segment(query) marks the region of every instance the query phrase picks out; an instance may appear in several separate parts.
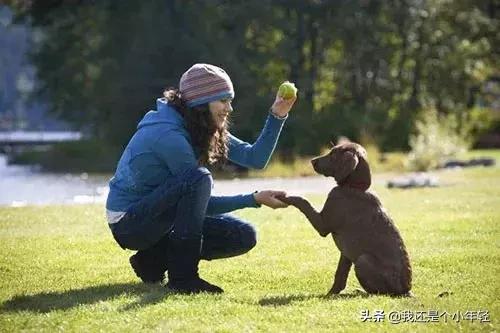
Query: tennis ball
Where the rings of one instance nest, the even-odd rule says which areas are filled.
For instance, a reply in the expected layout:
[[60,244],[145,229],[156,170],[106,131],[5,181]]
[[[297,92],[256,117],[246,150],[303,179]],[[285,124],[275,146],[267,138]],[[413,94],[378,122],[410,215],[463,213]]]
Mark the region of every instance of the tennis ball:
[[289,99],[293,98],[297,96],[297,89],[294,84],[288,81],[284,81],[280,86],[278,90],[278,96],[282,97],[284,99]]

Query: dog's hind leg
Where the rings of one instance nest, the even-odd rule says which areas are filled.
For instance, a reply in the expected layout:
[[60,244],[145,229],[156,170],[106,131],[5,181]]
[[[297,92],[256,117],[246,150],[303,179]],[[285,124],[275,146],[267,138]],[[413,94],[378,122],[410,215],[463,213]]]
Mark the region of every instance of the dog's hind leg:
[[368,254],[363,254],[354,262],[355,268],[355,272],[359,282],[364,289],[369,293],[378,294],[390,294],[390,288],[387,280],[384,273],[384,268],[378,260],[374,257]]
[[336,271],[333,285],[327,295],[337,294],[341,292],[346,286],[347,279],[352,263],[348,258],[341,254]]

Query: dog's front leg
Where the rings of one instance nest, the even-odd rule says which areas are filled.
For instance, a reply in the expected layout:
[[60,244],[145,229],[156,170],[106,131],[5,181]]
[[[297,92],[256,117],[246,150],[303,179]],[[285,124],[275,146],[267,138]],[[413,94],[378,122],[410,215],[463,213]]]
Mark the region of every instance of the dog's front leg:
[[348,276],[352,263],[348,258],[341,254],[336,271],[333,285],[327,295],[331,295],[340,293],[344,289],[345,289]]
[[323,221],[321,214],[315,210],[315,208],[305,199],[299,196],[288,196],[284,197],[278,197],[278,199],[290,205],[292,205],[299,209],[306,217],[310,222],[317,232],[323,237],[327,236],[330,232]]

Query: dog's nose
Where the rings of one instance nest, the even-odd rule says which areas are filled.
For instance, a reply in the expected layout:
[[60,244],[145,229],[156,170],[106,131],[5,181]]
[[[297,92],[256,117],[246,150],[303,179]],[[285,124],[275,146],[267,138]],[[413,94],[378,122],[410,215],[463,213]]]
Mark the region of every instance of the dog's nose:
[[312,159],[311,162],[312,166],[315,167],[317,163],[317,159],[315,158],[316,159]]

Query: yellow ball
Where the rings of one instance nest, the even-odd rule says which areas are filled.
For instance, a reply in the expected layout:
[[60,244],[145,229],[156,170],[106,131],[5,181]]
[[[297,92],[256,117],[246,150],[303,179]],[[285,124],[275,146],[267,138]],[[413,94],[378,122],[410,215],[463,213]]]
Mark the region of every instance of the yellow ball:
[[278,96],[282,97],[284,99],[290,99],[296,97],[298,89],[295,87],[294,83],[288,82],[290,81],[286,81],[280,85],[278,92]]

